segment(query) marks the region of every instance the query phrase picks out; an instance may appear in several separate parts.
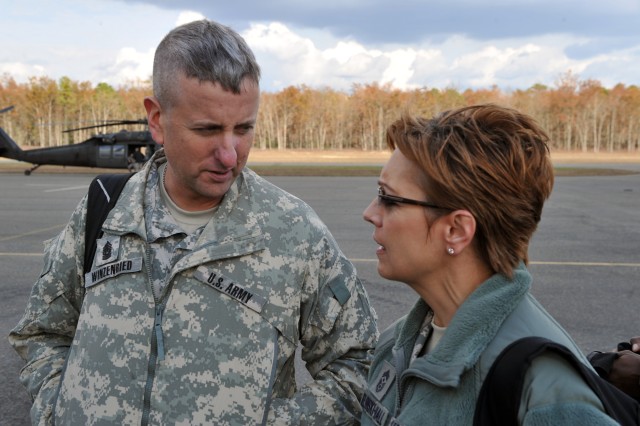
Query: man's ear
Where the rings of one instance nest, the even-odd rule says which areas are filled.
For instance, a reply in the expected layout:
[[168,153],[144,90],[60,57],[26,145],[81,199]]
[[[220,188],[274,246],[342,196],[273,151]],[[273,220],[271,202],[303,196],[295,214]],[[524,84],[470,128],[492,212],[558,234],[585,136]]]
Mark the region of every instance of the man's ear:
[[147,120],[149,129],[153,138],[158,144],[163,145],[164,143],[164,137],[162,125],[160,118],[162,110],[158,101],[154,96],[144,98],[144,106],[146,110],[147,114]]
[[471,244],[475,235],[476,227],[476,221],[474,216],[469,211],[463,210],[456,210],[446,216],[445,240],[447,247],[453,249],[453,253],[460,253]]

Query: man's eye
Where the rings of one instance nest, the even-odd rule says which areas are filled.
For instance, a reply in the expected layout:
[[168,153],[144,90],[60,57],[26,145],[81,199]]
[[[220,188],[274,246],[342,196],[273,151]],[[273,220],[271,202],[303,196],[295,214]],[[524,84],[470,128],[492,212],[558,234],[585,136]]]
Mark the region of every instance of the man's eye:
[[194,128],[193,131],[201,135],[211,135],[217,133],[219,129],[215,128],[207,127],[202,127],[200,128]]
[[253,126],[244,126],[236,128],[236,132],[239,134],[243,135],[248,133],[252,131],[253,130]]

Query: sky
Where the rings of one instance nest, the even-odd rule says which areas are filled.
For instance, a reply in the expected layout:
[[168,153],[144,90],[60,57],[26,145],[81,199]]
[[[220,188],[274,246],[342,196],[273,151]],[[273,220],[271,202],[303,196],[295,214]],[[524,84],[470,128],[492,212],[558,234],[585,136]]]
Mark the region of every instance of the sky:
[[581,81],[593,79],[610,88],[617,84],[640,85],[640,0],[232,0],[20,0],[0,0],[0,76],[6,75],[23,84],[31,77],[45,76],[57,80],[65,76],[77,81],[104,82],[116,87],[150,80],[154,50],[164,35],[177,25],[196,19],[208,18],[232,27],[244,37],[254,52],[262,70],[262,90],[277,92],[289,86],[327,87],[347,91],[355,84],[387,84],[402,90],[421,88],[476,90],[495,86],[504,91],[528,88],[536,84],[554,87],[568,74]]

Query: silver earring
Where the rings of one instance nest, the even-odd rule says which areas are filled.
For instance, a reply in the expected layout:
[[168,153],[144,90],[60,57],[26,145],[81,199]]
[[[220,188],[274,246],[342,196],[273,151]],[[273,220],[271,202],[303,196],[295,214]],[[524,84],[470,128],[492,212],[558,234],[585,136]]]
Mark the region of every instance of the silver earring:
[[455,252],[453,248],[449,247],[447,248],[447,252],[449,255],[453,255]]

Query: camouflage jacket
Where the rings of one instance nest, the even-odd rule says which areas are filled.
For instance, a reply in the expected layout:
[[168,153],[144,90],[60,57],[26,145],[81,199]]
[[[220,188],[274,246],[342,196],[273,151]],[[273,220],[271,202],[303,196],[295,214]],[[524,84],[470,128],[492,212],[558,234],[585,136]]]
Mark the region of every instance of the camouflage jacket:
[[[343,255],[330,233],[308,205],[247,170],[238,177],[204,229],[192,241],[172,242],[173,235],[163,235],[164,215],[148,205],[157,195],[157,165],[165,160],[161,151],[129,182],[105,222],[92,269],[82,277],[86,197],[78,205],[65,229],[46,245],[44,268],[32,291],[24,317],[9,336],[10,342],[27,362],[20,377],[34,400],[31,419],[38,424],[230,424],[347,424],[356,423],[362,409],[359,404],[377,335],[375,314],[353,266]],[[168,268],[162,292],[156,295],[151,282],[156,265],[150,245],[167,243],[175,255]],[[313,380],[296,389],[293,357],[298,346]]]

